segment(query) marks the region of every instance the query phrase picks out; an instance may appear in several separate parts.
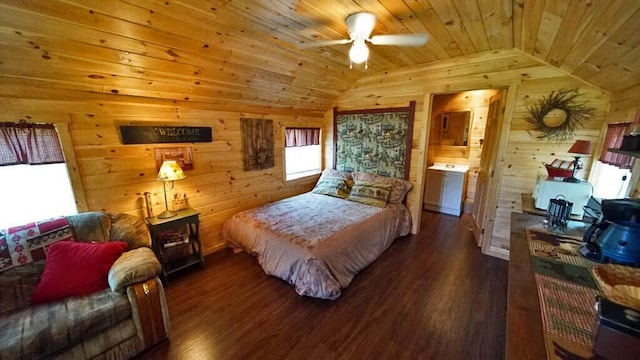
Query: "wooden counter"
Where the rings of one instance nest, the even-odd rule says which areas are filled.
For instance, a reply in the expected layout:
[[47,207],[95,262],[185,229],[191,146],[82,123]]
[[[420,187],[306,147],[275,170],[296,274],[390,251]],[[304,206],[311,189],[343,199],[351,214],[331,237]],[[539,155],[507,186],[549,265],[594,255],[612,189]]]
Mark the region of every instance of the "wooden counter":
[[[534,214],[535,215],[546,216],[546,210],[537,209],[534,204],[534,201],[530,193],[521,193],[521,197],[522,209],[524,213]],[[583,221],[583,216],[571,214],[570,216],[570,220]]]
[[534,274],[531,263],[528,246],[524,229],[528,226],[536,225],[542,222],[543,217],[529,214],[523,214],[511,213],[510,254],[508,276],[507,315],[507,333],[505,359],[521,360],[530,359],[546,359],[546,353],[544,341],[542,319]]
[[[528,243],[525,232],[525,228],[541,224],[545,217],[529,214],[511,213],[510,254],[508,274],[507,311],[507,333],[505,359],[547,359],[545,344],[539,297]],[[580,221],[569,221],[567,232],[576,235],[580,235],[584,233],[589,225]]]

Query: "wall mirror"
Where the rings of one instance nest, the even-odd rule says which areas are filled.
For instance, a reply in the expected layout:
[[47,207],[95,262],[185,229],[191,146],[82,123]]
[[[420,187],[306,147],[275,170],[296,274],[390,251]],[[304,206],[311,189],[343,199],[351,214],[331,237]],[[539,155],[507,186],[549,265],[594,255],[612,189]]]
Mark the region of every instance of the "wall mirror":
[[441,121],[440,142],[441,146],[468,147],[469,145],[469,132],[471,124],[471,111],[461,110],[443,110]]

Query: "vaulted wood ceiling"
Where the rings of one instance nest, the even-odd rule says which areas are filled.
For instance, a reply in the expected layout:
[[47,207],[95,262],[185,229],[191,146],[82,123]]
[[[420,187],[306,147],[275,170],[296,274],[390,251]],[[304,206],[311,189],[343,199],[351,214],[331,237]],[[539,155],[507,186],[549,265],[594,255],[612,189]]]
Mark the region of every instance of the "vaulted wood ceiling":
[[[1,97],[19,97],[95,99],[106,96],[129,96],[140,101],[198,102],[221,107],[263,106],[286,109],[327,110],[341,93],[354,86],[359,77],[389,70],[494,50],[517,48],[606,90],[616,92],[638,86],[640,80],[640,1],[636,0],[333,0],[212,0],[78,0],[48,1],[0,0],[0,57]],[[347,15],[359,11],[370,11],[379,18],[373,34],[410,33],[428,33],[431,40],[422,48],[402,48],[390,46],[372,46],[368,71],[359,66],[350,70],[347,55],[349,44],[301,50],[301,45],[316,41],[346,38],[344,20]]]

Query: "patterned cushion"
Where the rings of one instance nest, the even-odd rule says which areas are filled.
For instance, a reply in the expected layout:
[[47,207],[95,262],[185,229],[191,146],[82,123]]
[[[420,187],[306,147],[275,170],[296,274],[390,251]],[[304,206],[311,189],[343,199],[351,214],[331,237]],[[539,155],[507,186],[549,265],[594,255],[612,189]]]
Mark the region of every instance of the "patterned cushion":
[[366,182],[356,181],[352,188],[351,192],[348,198],[348,200],[379,207],[386,207],[386,205],[391,193],[392,186],[387,184]]
[[123,241],[127,242],[128,246],[127,249],[131,250],[142,247],[151,247],[151,238],[147,227],[144,221],[135,216],[124,213],[110,213],[111,223],[112,224],[109,235],[109,240]]
[[85,212],[79,214],[67,216],[67,219],[73,230],[77,241],[90,242],[103,242],[108,240],[111,226],[111,221],[107,213],[101,212]]
[[31,298],[33,291],[41,276],[45,265],[45,259],[28,264],[15,267],[4,272],[0,273],[0,315],[13,312],[19,309],[30,306]]
[[381,184],[390,185],[392,188],[390,196],[388,200],[389,203],[402,203],[406,195],[413,185],[412,183],[406,180],[395,178],[387,177],[371,173],[357,172],[353,172],[352,174],[354,181],[370,182],[375,183]]
[[123,320],[131,317],[131,307],[127,296],[112,292],[109,288],[100,292],[81,297],[72,297],[61,301],[39,306],[32,306],[0,318],[0,344],[2,344],[2,353],[0,357],[9,359],[22,358],[26,359],[45,358],[82,340],[100,333]]
[[312,191],[314,193],[332,196],[342,198],[347,198],[353,185],[353,180],[351,174],[347,172],[344,172],[331,169],[325,169]]
[[353,183],[351,180],[347,180],[342,178],[331,177],[327,177],[323,176],[318,181],[312,192],[318,194],[322,194],[342,198],[347,198],[351,190]]

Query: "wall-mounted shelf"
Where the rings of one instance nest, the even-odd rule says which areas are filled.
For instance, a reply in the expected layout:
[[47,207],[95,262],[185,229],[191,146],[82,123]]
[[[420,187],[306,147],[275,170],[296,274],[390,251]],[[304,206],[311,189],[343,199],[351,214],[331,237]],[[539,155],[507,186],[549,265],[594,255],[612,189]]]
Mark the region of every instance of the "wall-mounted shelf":
[[615,153],[617,153],[632,156],[638,158],[640,158],[640,151],[634,151],[617,149],[609,148],[607,151]]

